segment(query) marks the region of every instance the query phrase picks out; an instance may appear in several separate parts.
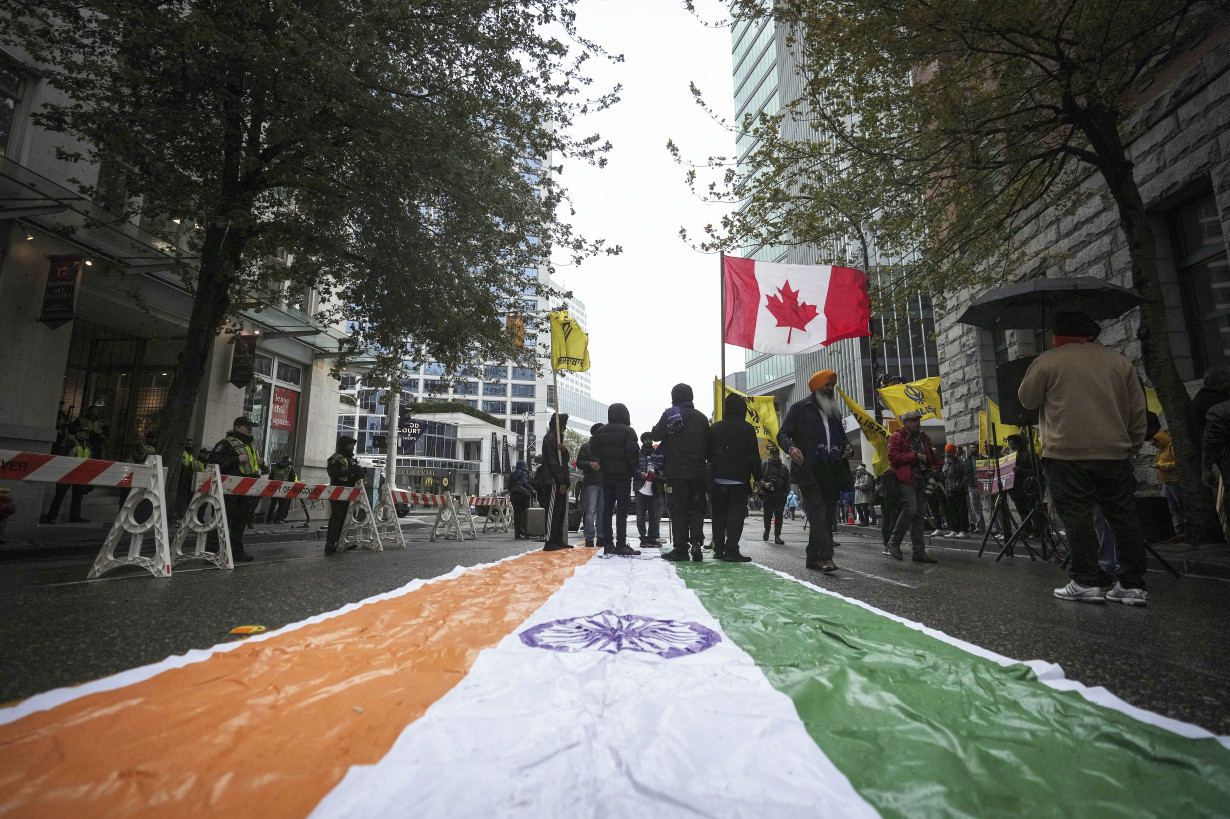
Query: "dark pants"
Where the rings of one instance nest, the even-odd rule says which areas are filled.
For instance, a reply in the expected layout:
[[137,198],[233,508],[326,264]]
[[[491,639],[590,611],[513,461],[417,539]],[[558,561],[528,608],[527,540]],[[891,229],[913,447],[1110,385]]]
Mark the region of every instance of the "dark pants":
[[337,547],[345,521],[350,501],[330,500],[331,509],[326,538],[325,550],[328,554],[336,551]]
[[228,529],[233,555],[241,555],[245,553],[243,542],[243,534],[254,518],[255,509],[261,498],[229,495],[225,495],[224,500],[228,522]]
[[770,531],[772,525],[775,537],[780,538],[782,530],[787,493],[772,493],[762,495],[764,529],[766,536]]
[[[607,543],[611,543],[614,534],[616,545],[626,545],[627,523],[630,508],[631,492],[631,477],[604,481],[603,487],[604,494],[603,515],[601,530],[602,536]],[[615,519],[612,526],[612,514]]]
[[558,491],[557,485],[551,485],[547,501],[547,530],[546,545],[567,545],[566,521],[568,508],[567,493]]
[[81,519],[81,511],[82,499],[87,492],[88,487],[79,485],[57,484],[55,488],[54,496],[46,516],[50,521],[55,522],[58,516],[61,505],[65,496],[71,488],[70,513],[70,521],[75,521]]
[[839,464],[817,463],[813,474],[814,482],[799,485],[805,511],[810,523],[809,536],[806,553],[808,563],[832,560],[835,546],[833,535],[840,492],[838,470]]
[[704,544],[704,519],[707,507],[706,482],[702,477],[688,479],[672,479],[667,481],[667,504],[670,515],[673,545],[675,549],[702,548]]
[[747,514],[747,505],[749,490],[745,484],[735,485],[721,484],[715,482],[712,487],[713,507],[712,528],[715,557],[739,552],[739,543]]
[[270,510],[267,516],[267,522],[280,523],[284,522],[291,508],[291,498],[276,498],[271,500]]
[[529,498],[513,498],[512,502],[514,521],[514,534],[521,536],[528,536],[527,527],[527,517],[529,505]]
[[952,490],[947,497],[947,516],[949,528],[956,532],[965,532],[969,527],[969,515],[967,501],[967,493],[965,488]]
[[[1131,462],[1127,459],[1115,460],[1067,461],[1046,458],[1044,462],[1057,512],[1065,525],[1071,559],[1070,578],[1082,586],[1108,586],[1116,579],[1126,588],[1144,588],[1146,561],[1145,539],[1137,518],[1134,499],[1135,479]],[[1119,558],[1120,572],[1115,578],[1098,566],[1099,547],[1094,523],[1094,506],[1100,508],[1113,535]]]
[[924,515],[922,511],[926,495],[919,486],[897,483],[899,510],[895,524],[888,543],[900,547],[908,530],[914,555],[922,555],[925,551],[924,528]]
[[659,539],[660,533],[660,521],[663,496],[658,494],[644,495],[637,492],[636,499],[636,510],[638,534],[642,542],[655,541]]
[[870,504],[864,503],[856,503],[855,507],[859,525],[870,525],[872,522],[872,514]]

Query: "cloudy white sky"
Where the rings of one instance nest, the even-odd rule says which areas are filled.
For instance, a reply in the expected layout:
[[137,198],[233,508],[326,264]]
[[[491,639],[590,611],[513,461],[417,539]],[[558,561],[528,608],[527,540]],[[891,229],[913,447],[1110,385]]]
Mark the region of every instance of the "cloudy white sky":
[[[688,84],[694,81],[719,117],[732,119],[731,45],[729,28],[708,29],[683,8],[683,0],[585,0],[579,8],[578,27],[583,35],[626,57],[621,65],[591,60],[595,88],[623,83],[622,101],[611,109],[585,119],[583,125],[613,143],[607,168],[597,169],[578,164],[567,167],[561,181],[570,190],[577,212],[572,224],[585,236],[600,236],[623,247],[623,255],[588,260],[578,268],[558,267],[557,279],[585,302],[587,308],[593,396],[602,403],[626,403],[637,431],[649,429],[669,402],[671,386],[682,381],[694,386],[697,408],[708,414],[712,408],[712,380],[720,368],[719,257],[694,251],[678,237],[681,225],[694,234],[720,219],[724,208],[699,202],[684,182],[685,169],[676,164],[665,145],[672,138],[687,158],[700,161],[711,155],[730,156],[734,137],[694,103]],[[698,14],[707,21],[725,20],[725,6],[717,0],[697,0]],[[727,347],[727,372],[743,370],[743,351]]]

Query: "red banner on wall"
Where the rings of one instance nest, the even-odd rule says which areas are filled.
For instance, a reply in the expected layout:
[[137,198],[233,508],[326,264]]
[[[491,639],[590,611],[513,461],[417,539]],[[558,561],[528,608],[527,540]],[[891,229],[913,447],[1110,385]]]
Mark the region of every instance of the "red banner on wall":
[[294,431],[297,414],[297,407],[298,393],[285,387],[275,386],[273,393],[272,408],[270,424],[271,429],[275,430]]

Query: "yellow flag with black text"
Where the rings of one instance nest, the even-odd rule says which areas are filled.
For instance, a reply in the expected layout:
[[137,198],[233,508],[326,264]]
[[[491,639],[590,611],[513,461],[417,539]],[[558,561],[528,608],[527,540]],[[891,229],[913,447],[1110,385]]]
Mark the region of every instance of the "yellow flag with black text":
[[582,372],[590,370],[590,361],[588,353],[588,336],[566,310],[551,312],[551,348],[552,368],[556,370],[565,370]]
[[879,393],[895,416],[899,418],[907,412],[917,410],[922,412],[922,420],[933,418],[943,420],[941,402],[939,393],[940,385],[940,378],[936,376],[905,384],[895,385],[879,389]]
[[873,458],[872,469],[873,476],[878,477],[889,467],[887,452],[887,440],[889,436],[888,430],[868,415],[864,409],[838,388],[837,390],[858,422],[864,435],[874,448],[875,454]]
[[[776,446],[779,429],[779,422],[772,396],[749,396],[726,385],[726,395],[733,394],[742,397],[748,405],[746,419],[755,429],[762,459],[768,458],[768,445]],[[714,421],[721,421],[725,396],[720,394],[722,383],[720,379],[714,378]]]

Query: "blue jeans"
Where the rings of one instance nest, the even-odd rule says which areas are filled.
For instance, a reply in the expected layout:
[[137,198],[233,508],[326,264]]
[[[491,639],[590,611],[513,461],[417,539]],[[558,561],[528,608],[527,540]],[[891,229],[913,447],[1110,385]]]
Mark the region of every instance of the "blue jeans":
[[656,494],[647,495],[636,493],[636,510],[637,528],[641,541],[652,540],[658,540],[660,533],[660,521],[663,496]]
[[583,528],[586,541],[592,541],[597,535],[598,522],[602,516],[604,507],[604,488],[600,482],[583,486]]
[[[605,500],[603,510],[602,537],[606,543],[614,542],[615,545],[626,545],[627,522],[631,497],[631,477],[604,482]],[[615,519],[612,527],[612,514]]]

